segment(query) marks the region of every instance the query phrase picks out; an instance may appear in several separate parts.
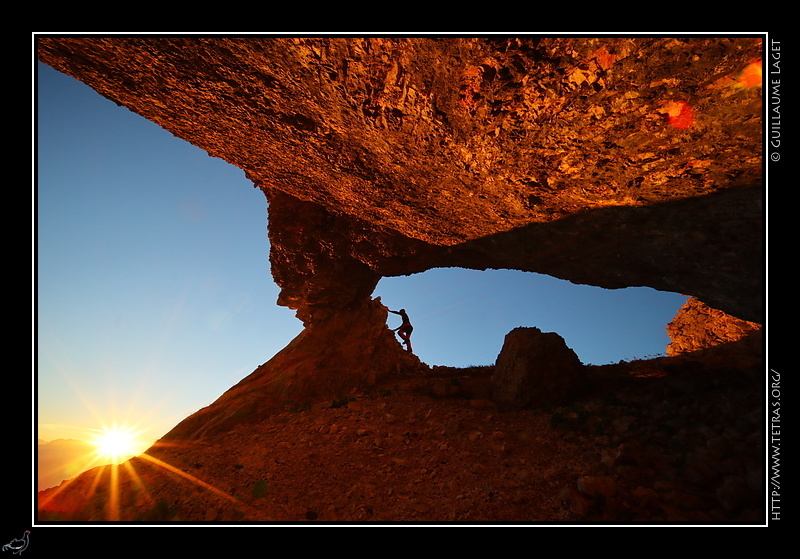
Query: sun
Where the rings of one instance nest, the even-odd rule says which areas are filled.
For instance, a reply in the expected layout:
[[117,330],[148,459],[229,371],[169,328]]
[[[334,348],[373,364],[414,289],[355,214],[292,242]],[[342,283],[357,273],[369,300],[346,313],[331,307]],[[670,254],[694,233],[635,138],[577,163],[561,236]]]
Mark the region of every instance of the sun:
[[115,463],[121,462],[132,456],[139,454],[141,451],[141,443],[138,439],[138,434],[136,430],[130,427],[117,425],[104,427],[96,432],[95,436],[90,442],[97,447],[95,453],[101,458],[111,460]]

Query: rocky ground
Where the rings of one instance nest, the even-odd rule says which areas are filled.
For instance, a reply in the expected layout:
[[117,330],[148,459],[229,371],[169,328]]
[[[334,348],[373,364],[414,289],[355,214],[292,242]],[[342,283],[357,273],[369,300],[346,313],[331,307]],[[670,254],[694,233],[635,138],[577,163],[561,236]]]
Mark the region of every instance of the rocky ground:
[[189,446],[154,448],[148,452],[159,462],[136,457],[115,473],[108,468],[91,471],[70,484],[40,493],[41,520],[108,519],[149,522],[165,521],[327,523],[518,523],[565,522],[652,523],[671,522],[744,524],[764,521],[763,381],[759,366],[743,370],[687,365],[673,357],[589,369],[584,394],[561,406],[532,410],[501,410],[489,400],[492,367],[465,369],[435,368],[419,375],[392,379],[339,400],[303,404],[287,403],[284,411],[255,426],[240,427],[227,434]]

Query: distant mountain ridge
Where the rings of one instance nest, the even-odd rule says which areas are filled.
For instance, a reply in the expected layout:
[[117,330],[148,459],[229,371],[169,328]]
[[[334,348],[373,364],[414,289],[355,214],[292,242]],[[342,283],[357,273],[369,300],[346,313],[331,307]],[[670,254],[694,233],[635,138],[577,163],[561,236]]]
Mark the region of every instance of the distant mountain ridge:
[[62,481],[74,477],[89,468],[97,465],[96,447],[88,442],[72,439],[58,439],[50,441],[39,439],[37,447],[37,487],[39,491],[51,487],[59,485]]

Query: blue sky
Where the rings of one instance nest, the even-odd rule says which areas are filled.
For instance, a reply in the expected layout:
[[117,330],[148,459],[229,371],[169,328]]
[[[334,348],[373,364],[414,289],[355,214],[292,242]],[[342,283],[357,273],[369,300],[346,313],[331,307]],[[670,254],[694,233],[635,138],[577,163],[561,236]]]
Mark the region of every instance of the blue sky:
[[[42,439],[81,438],[84,432],[117,422],[139,426],[146,441],[158,438],[186,416],[208,404],[283,348],[301,329],[292,311],[276,305],[278,291],[269,272],[266,200],[238,168],[214,158],[141,117],[105,99],[86,86],[46,66],[37,63],[37,158],[35,263],[36,267],[37,394],[39,435]],[[462,366],[491,364],[496,358],[506,333],[517,326],[534,326],[561,334],[584,363],[599,364],[663,353],[669,340],[664,329],[686,297],[645,288],[610,290],[578,285],[533,273],[437,269],[413,276],[383,279],[375,292],[389,308],[406,308],[414,324],[413,349],[427,364]],[[390,314],[389,326],[399,326],[399,317]]]

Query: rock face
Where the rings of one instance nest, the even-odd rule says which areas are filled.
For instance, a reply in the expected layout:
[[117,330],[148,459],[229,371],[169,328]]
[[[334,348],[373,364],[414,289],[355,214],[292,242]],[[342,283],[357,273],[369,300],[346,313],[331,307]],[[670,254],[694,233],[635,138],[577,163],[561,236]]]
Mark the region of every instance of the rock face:
[[278,303],[296,310],[307,329],[292,345],[233,390],[246,410],[247,395],[267,387],[289,387],[285,397],[299,400],[326,387],[335,392],[347,385],[372,380],[350,356],[339,350],[312,364],[331,372],[319,374],[319,388],[313,389],[295,366],[282,366],[302,349],[335,347],[344,329],[331,321],[342,320],[376,343],[366,354],[391,354],[370,295],[381,277],[406,275],[444,266],[521,269],[608,288],[646,286],[688,294],[743,320],[763,322],[762,97],[760,83],[761,38],[418,37],[320,38],[260,37],[38,37],[38,59],[86,83],[101,94],[242,170],[268,200],[272,272],[282,291]]
[[497,359],[492,380],[492,399],[499,404],[515,407],[559,403],[574,392],[580,380],[583,366],[574,351],[568,347],[561,336],[555,333],[544,333],[537,328],[516,328],[506,335],[502,349]]
[[[667,325],[667,332],[671,340],[666,350],[667,355],[673,356],[710,348],[732,342],[736,342],[753,334],[760,334],[762,329],[760,324],[739,319],[721,311],[712,308],[696,298],[689,298],[681,308],[674,319]],[[753,335],[753,339],[760,338],[760,335]]]

